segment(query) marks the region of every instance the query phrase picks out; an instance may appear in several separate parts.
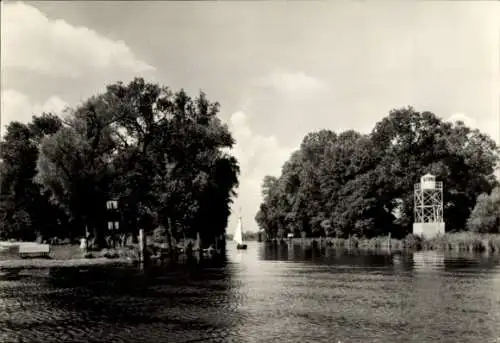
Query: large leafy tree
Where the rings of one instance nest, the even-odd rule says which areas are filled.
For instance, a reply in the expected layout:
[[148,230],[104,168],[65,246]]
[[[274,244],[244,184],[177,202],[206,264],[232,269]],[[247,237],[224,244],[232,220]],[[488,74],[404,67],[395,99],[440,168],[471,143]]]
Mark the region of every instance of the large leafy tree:
[[445,122],[430,112],[418,113],[412,107],[391,112],[389,116],[380,121],[372,133],[372,141],[382,153],[380,187],[383,192],[384,206],[394,206],[396,199],[402,199],[400,229],[406,233],[410,231],[413,218],[413,186],[423,174],[430,172],[444,184],[444,217],[448,230],[461,230],[465,228],[465,223],[475,204],[478,195],[484,192],[489,193],[496,184],[494,169],[498,161],[498,148],[491,138],[477,130],[472,130],[460,122],[454,124]]
[[476,202],[477,195],[488,192],[497,184],[493,174],[498,158],[498,149],[493,140],[477,130],[472,130],[460,122],[454,124],[445,122],[430,112],[419,113],[410,107],[391,111],[388,116],[379,121],[369,135],[363,135],[351,130],[338,134],[325,130],[306,135],[300,147],[284,165],[280,177],[265,189],[266,195],[256,218],[260,227],[268,232],[269,237],[277,237],[276,223],[283,225],[282,231],[295,232],[299,231],[307,235],[347,236],[353,234],[360,236],[372,236],[391,233],[397,236],[403,236],[410,232],[413,219],[413,197],[414,185],[424,173],[430,172],[444,183],[445,220],[449,230],[460,230],[465,228],[466,221]]
[[[86,225],[97,234],[104,224],[103,220],[105,216],[105,201],[108,199],[112,172],[109,162],[112,156],[113,142],[110,136],[110,130],[102,129],[95,122],[83,120],[77,116],[84,109],[80,108],[72,119],[54,135],[47,137],[42,141],[38,163],[38,173],[35,180],[41,185],[42,189],[51,193],[53,203],[59,206],[70,217],[71,223],[70,228],[71,234],[84,235]],[[86,106],[93,107],[92,102],[87,102]],[[95,112],[90,112],[88,116],[94,116]],[[97,121],[97,117],[93,117]]]
[[222,151],[233,146],[234,141],[226,126],[221,123],[217,116],[219,105],[208,101],[204,93],[193,99],[182,90],[174,93],[165,87],[136,78],[127,85],[120,82],[108,86],[105,92],[88,100],[75,109],[64,127],[55,134],[42,142],[36,181],[53,194],[53,200],[70,215],[77,229],[82,231],[84,226],[91,226],[99,238],[105,233],[106,213],[105,201],[112,198],[119,201],[123,222],[122,231],[134,232],[140,227],[150,229],[158,225],[166,226],[169,238],[200,235],[207,243],[224,232],[229,214],[229,206],[237,183],[238,165],[236,160]]
[[500,233],[500,187],[496,187],[490,194],[484,193],[479,196],[476,204],[467,222],[468,229],[474,232],[487,233]]
[[6,134],[1,144],[2,169],[1,186],[0,214],[1,218],[0,229],[0,235],[4,238],[10,237],[20,239],[33,239],[39,236],[56,236],[61,234],[59,229],[65,222],[65,216],[49,203],[50,194],[41,191],[40,187],[33,181],[36,171],[36,164],[38,156],[38,146],[43,138],[57,132],[62,125],[61,119],[53,114],[45,113],[39,116],[34,116],[29,125],[18,122],[11,122],[6,129]]

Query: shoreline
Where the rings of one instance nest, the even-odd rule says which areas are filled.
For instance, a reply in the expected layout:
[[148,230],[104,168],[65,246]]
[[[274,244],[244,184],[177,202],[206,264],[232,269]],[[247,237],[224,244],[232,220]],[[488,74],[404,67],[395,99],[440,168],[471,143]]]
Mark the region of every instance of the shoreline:
[[396,252],[401,251],[452,251],[477,252],[500,253],[500,234],[480,234],[474,233],[462,232],[460,233],[448,233],[444,235],[428,239],[424,239],[418,236],[410,235],[402,239],[395,239],[388,236],[382,236],[371,238],[359,238],[355,237],[347,238],[332,238],[328,237],[308,238],[287,238],[280,240],[267,240],[266,243],[302,245],[309,246],[315,245],[323,248],[324,247],[365,250],[388,250]]
[[[326,248],[354,250],[362,252],[376,251],[383,252],[409,252],[424,251],[457,252],[487,253],[500,254],[500,234],[483,234],[464,232],[458,233],[449,233],[429,239],[424,239],[418,236],[410,235],[402,239],[395,239],[388,236],[382,236],[371,238],[359,238],[355,237],[345,238],[320,237],[316,238],[291,238],[267,240],[263,244],[296,245],[308,248],[315,246],[322,249]],[[119,254],[112,258],[103,255],[110,250],[106,249],[99,252],[91,252],[95,257],[87,258],[73,246],[61,246],[53,250],[65,250],[70,253],[66,256],[55,251],[50,258],[21,258],[12,256],[3,256],[8,258],[0,259],[0,270],[17,269],[96,266],[117,264],[124,265],[132,265],[137,263],[134,249],[117,249],[113,251]]]
[[[50,247],[50,253],[45,257],[40,256],[24,258],[18,255],[18,252],[11,249],[4,250],[0,254],[0,272],[9,270],[26,269],[47,268],[70,267],[99,266],[106,265],[135,265],[140,264],[139,248],[135,245],[125,247],[107,248],[97,251],[93,251],[85,252],[81,251],[78,245],[56,245]],[[172,256],[163,254],[159,251],[150,251],[157,244],[148,245],[148,263],[154,264],[172,259]],[[9,244],[3,244],[2,247],[19,247],[19,245],[37,245],[33,242],[13,242]],[[175,258],[179,261],[186,260],[186,252],[182,252]],[[193,249],[193,256],[200,252],[196,249]]]
[[0,260],[0,270],[21,268],[25,269],[34,268],[32,269],[41,268],[70,267],[93,266],[115,264],[133,264],[134,260],[127,258],[116,258],[112,259],[103,257],[94,258],[56,259],[45,259],[41,258],[25,259],[10,259]]

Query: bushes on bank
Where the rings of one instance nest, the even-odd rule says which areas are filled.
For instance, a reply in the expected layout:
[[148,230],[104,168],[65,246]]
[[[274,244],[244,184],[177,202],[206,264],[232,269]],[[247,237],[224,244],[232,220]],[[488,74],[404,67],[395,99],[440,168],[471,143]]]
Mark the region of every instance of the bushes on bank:
[[500,253],[500,235],[494,234],[483,234],[464,232],[462,233],[450,233],[430,239],[425,239],[419,236],[411,234],[400,240],[396,239],[391,239],[387,236],[383,236],[371,238],[360,238],[353,236],[347,239],[341,238],[320,238],[316,239],[310,238],[295,238],[291,240],[291,244],[302,244],[316,246],[326,246],[334,248],[343,249],[376,250],[429,250],[452,251],[485,252]]

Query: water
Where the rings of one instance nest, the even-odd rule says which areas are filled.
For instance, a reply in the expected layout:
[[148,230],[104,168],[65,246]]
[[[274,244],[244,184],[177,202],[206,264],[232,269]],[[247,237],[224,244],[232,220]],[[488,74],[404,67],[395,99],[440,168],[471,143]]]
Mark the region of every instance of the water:
[[329,342],[500,342],[500,258],[471,255],[455,255],[430,252],[404,256],[351,254],[329,250],[324,252],[303,249],[299,246],[275,248],[251,242],[247,251],[237,251],[233,245],[228,247],[227,261],[206,262],[200,265],[152,269],[146,272],[130,266],[45,269],[22,271],[17,280],[0,280],[0,342]]

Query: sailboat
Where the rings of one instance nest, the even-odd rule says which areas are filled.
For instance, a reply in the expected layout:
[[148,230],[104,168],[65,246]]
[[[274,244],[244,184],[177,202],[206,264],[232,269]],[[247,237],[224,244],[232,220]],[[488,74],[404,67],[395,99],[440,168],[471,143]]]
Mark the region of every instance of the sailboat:
[[237,249],[242,250],[247,249],[247,245],[243,243],[242,226],[242,221],[241,217],[239,217],[237,225],[235,231],[233,240],[237,243]]

